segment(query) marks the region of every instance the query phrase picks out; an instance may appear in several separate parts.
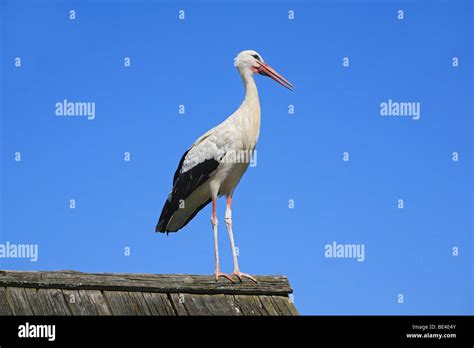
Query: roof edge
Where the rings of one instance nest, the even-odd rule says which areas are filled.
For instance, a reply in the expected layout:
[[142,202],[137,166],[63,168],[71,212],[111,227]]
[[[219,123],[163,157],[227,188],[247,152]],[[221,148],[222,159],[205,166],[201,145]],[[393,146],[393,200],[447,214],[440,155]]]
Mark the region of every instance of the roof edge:
[[59,289],[72,289],[76,290],[85,289],[150,292],[167,293],[221,294],[270,295],[286,296],[293,292],[287,277],[283,275],[266,275],[256,276],[257,284],[247,278],[240,282],[236,279],[233,283],[226,279],[221,278],[216,283],[215,276],[178,274],[144,274],[122,273],[86,273],[68,270],[56,271],[24,271],[0,270],[0,287],[50,288]]

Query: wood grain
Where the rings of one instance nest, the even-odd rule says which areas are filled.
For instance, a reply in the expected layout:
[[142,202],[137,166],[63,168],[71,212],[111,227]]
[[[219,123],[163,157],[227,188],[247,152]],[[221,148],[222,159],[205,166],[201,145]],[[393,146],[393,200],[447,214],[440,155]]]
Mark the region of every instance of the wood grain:
[[177,315],[175,312],[173,307],[167,295],[162,293],[143,292],[142,294],[145,301],[152,315],[166,316],[170,316]]
[[231,316],[298,315],[296,308],[289,300],[288,294],[292,292],[287,278],[283,276],[257,276],[258,283],[248,281],[232,283],[225,279],[216,282],[212,276],[186,275],[120,274],[83,273],[74,271],[35,272],[12,271],[0,271],[0,315],[72,315],[81,316],[96,315],[189,316],[201,316],[214,315]]
[[14,315],[32,315],[34,314],[29,303],[27,294],[24,288],[16,287],[8,287],[6,293],[7,291],[7,299],[11,309]]
[[226,279],[220,279],[217,283],[213,276],[175,274],[171,275],[157,274],[133,274],[87,273],[72,271],[31,272],[17,271],[0,271],[0,287],[18,287],[68,289],[74,290],[87,289],[117,291],[138,291],[172,293],[213,294],[241,294],[264,295],[287,295],[292,292],[288,279],[284,276],[256,276],[258,284],[246,279],[242,282],[236,281],[232,283]]
[[98,315],[99,313],[97,307],[87,293],[88,290],[78,291],[80,290],[71,290],[66,289],[62,290],[64,297],[65,301],[67,304],[72,314],[78,316]]
[[8,302],[7,296],[7,292],[5,287],[0,287],[0,315],[12,315],[14,314]]

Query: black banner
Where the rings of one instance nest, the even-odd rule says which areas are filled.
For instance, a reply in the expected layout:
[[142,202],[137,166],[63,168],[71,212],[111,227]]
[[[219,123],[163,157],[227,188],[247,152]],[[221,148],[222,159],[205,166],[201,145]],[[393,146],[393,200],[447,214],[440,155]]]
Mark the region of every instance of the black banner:
[[423,345],[474,346],[474,321],[473,316],[301,316],[299,317],[0,317],[0,344],[1,348],[19,345],[96,344],[133,344],[133,346],[151,344],[219,344],[226,343],[285,344],[307,343],[334,344],[354,344]]

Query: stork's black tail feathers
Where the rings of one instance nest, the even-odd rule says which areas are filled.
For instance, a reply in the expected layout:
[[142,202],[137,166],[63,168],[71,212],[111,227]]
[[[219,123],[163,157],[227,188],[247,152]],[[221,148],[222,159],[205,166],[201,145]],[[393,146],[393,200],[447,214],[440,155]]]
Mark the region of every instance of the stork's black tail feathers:
[[170,213],[170,201],[167,199],[162,210],[160,217],[155,229],[155,232],[160,232],[165,233],[163,232],[169,233],[169,231],[166,231],[166,226],[168,222],[172,215],[172,213]]
[[[200,197],[203,199],[198,203],[191,206],[180,205],[202,185],[208,180],[212,173],[216,170],[220,163],[219,161],[213,158],[205,159],[183,172],[181,170],[185,159],[190,150],[183,154],[173,178],[173,189],[165,203],[158,222],[155,229],[156,232],[175,232],[183,227],[202,209],[211,202],[211,197]],[[184,208],[183,213],[186,214],[179,217],[179,222],[175,221],[170,225],[170,221],[179,208]]]
[[[176,232],[177,230],[173,231],[167,229],[168,223],[177,208],[172,209],[172,203],[167,199],[165,203],[161,214],[158,222],[155,229],[155,232],[167,233],[172,232]],[[194,210],[194,211],[187,219],[183,225],[179,227],[179,229],[185,226],[193,219],[196,214],[213,200],[209,199]]]

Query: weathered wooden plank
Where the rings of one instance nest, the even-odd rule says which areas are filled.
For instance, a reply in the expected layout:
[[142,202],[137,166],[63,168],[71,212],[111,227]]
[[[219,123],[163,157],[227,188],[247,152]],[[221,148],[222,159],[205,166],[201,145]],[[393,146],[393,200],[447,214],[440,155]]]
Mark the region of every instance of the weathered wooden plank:
[[299,314],[294,306],[294,304],[290,302],[289,298],[284,296],[272,296],[272,299],[278,312],[279,312],[279,315],[292,316],[299,315]]
[[242,294],[265,295],[286,295],[292,292],[288,279],[284,276],[256,276],[258,283],[246,279],[242,282],[236,282],[232,283],[226,279],[220,279],[217,283],[213,276],[189,275],[130,274],[90,273],[84,273],[73,271],[36,272],[12,271],[0,271],[0,287],[12,286],[17,287],[46,288],[69,289],[86,289],[126,291],[138,291],[172,293],[213,294]]
[[[17,315],[182,315],[299,315],[296,309],[287,296],[292,291],[287,278],[283,276],[259,276],[257,285],[251,281],[232,283],[222,278],[216,283],[213,277],[188,275],[119,274],[89,274],[72,271],[46,272],[34,272],[0,271],[0,315],[4,312]],[[75,299],[71,303],[71,296]]]
[[254,316],[260,316],[267,315],[267,313],[263,307],[262,303],[259,300],[257,296],[245,295],[233,295],[243,315]]
[[6,288],[2,287],[0,287],[0,315],[3,316],[9,315],[13,315],[13,312],[8,302],[7,297]]
[[285,296],[273,296],[276,297],[284,299],[284,302],[289,309],[293,316],[298,316],[300,315],[296,307],[292,301],[288,298]]
[[279,317],[280,316],[287,316],[289,315],[285,306],[282,307],[282,306],[277,303],[273,297],[274,296],[269,296],[270,299],[273,304],[273,308],[277,311]]
[[241,315],[240,309],[232,298],[232,303],[226,295],[222,294],[216,294],[214,295],[201,295],[204,303],[208,309],[209,313],[213,315],[223,315],[228,316]]
[[152,315],[171,316],[175,315],[174,310],[173,312],[173,307],[167,295],[167,294],[147,292],[143,292],[142,294],[145,301]]
[[37,289],[31,288],[24,288],[29,303],[34,315],[38,316],[45,315],[44,311],[42,307],[37,293]]
[[134,295],[141,295],[141,293],[132,293],[121,291],[104,291],[103,294],[106,299],[108,305],[114,315],[152,315],[142,296],[143,302],[139,297]]
[[[98,315],[99,313],[95,304],[87,294],[82,293],[78,290],[72,290],[64,289],[62,291],[66,302],[72,314],[77,316]],[[83,292],[88,290],[82,290]]]
[[195,294],[183,294],[184,296],[184,305],[189,315],[194,316],[199,316],[212,315],[205,303],[205,301],[204,296],[208,296],[207,295]]
[[127,292],[117,291],[103,291],[103,295],[113,315],[137,315],[129,305],[127,296]]
[[79,290],[79,293],[82,298],[88,298],[91,303],[92,303],[98,314],[99,315],[112,315],[112,313],[109,307],[105,298],[100,290]]
[[186,309],[184,305],[185,298],[184,294],[175,293],[172,293],[168,294],[174,309],[176,315],[183,316],[188,316],[189,314]]
[[[152,313],[148,306],[146,301],[142,292],[127,292],[128,296],[130,297],[130,301],[135,311],[141,315],[152,315]],[[156,295],[160,295],[162,294],[158,294]]]
[[37,294],[42,310],[45,315],[71,315],[71,312],[64,298],[62,291],[59,289],[38,289]]
[[268,315],[273,316],[278,316],[279,314],[275,307],[274,301],[273,301],[271,296],[261,295],[259,298],[264,308]]
[[240,316],[244,315],[241,310],[234,296],[232,295],[226,295],[228,294],[224,295],[225,299],[226,299],[229,306],[232,310],[234,314],[232,315]]
[[6,291],[8,301],[14,315],[33,315],[33,312],[30,306],[25,289],[16,287],[9,287]]

